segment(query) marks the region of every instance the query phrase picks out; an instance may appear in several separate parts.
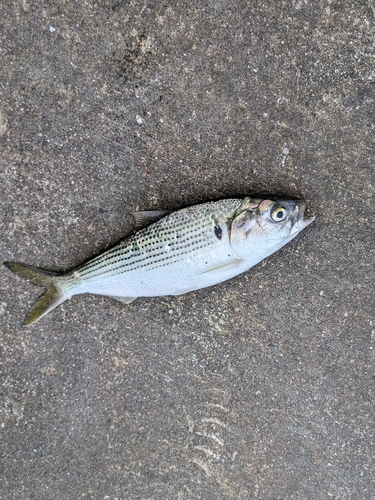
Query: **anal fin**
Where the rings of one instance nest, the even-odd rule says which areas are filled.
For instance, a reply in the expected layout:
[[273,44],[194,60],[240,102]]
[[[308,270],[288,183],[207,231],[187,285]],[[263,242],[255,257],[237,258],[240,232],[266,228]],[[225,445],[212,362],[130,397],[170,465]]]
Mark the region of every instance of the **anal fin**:
[[109,297],[125,304],[129,304],[133,302],[137,297],[129,297],[113,296],[109,296]]

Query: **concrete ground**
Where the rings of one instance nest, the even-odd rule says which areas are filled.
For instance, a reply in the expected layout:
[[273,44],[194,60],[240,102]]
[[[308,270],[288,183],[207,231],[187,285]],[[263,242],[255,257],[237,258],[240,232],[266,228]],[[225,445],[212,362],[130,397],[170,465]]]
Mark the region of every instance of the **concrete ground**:
[[0,175],[1,183],[0,256],[53,270],[68,270],[120,240],[132,226],[127,210],[178,208],[203,201],[260,192],[304,196],[316,221],[292,243],[247,273],[220,285],[183,296],[136,300],[129,307],[104,297],[77,296],[28,329],[21,327],[23,317],[41,290],[0,267],[1,390],[0,498],[21,500],[246,499],[277,500],[304,499],[373,499],[375,488],[375,359],[374,263],[375,9],[372,1],[217,1],[124,0],[40,2],[4,0],[0,6]]

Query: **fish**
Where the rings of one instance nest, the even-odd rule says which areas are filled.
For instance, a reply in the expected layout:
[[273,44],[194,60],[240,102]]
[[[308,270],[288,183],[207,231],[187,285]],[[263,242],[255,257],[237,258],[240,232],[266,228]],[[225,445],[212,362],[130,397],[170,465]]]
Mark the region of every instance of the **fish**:
[[315,217],[305,218],[306,202],[300,199],[284,199],[248,196],[242,199],[236,198],[208,202],[173,211],[153,211],[131,212],[137,226],[119,244],[65,273],[56,273],[18,262],[3,262],[17,276],[28,279],[32,284],[48,289],[36,301],[25,318],[24,326],[32,325],[66,300],[75,295],[87,293],[111,297],[127,305],[139,297],[174,296],[215,285],[246,271],[287,244],[312,222]]

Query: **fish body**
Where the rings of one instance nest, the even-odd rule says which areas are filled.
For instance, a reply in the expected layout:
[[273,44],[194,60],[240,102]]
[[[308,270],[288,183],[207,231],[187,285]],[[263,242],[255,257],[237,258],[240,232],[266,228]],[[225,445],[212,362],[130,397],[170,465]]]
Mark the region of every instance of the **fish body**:
[[135,298],[171,295],[178,295],[217,284],[244,272],[288,243],[314,219],[304,219],[305,202],[298,200],[272,200],[248,197],[243,199],[229,199],[192,206],[173,212],[145,212],[135,213],[135,218],[145,223],[152,221],[149,225],[133,232],[115,247],[64,274],[60,275],[15,262],[6,262],[5,265],[17,274],[28,279],[33,283],[47,288],[47,292],[37,300],[26,319],[25,325],[32,324],[65,300],[77,294],[90,293],[112,297],[125,303],[131,303]]

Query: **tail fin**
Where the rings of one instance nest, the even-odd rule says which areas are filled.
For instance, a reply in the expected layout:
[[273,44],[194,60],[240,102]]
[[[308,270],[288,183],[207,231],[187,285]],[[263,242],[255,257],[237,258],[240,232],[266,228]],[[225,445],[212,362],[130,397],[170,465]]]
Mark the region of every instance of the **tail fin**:
[[35,285],[47,288],[47,291],[38,298],[27,315],[24,322],[24,326],[28,326],[34,323],[44,316],[68,298],[62,293],[57,281],[58,274],[40,269],[32,266],[16,262],[4,262],[4,265],[17,275],[30,281]]

